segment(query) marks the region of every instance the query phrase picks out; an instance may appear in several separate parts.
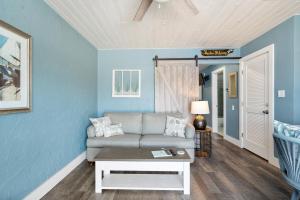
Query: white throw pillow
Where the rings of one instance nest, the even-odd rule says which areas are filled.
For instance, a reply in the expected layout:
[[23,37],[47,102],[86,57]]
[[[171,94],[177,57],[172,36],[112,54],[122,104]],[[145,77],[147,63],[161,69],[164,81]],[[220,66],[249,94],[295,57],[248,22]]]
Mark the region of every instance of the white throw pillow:
[[105,127],[104,133],[104,137],[109,137],[119,135],[123,135],[124,133],[122,129],[122,127],[121,123],[117,123],[119,124],[113,124]]
[[165,134],[163,135],[170,136],[181,137],[185,138],[185,130],[187,119],[173,117],[171,116],[167,116],[166,127]]
[[106,127],[111,125],[111,121],[109,117],[102,117],[100,118],[91,118],[89,119],[95,128],[95,133],[96,137],[100,137],[104,135],[105,127]]

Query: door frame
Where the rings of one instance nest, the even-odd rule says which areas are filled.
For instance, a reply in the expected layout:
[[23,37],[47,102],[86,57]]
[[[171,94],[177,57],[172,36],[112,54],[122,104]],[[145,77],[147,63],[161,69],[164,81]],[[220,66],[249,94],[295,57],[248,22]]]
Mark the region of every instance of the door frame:
[[244,103],[243,101],[245,94],[243,90],[245,82],[244,75],[245,74],[243,74],[245,62],[253,58],[263,54],[268,53],[269,57],[268,61],[269,67],[269,80],[268,85],[269,83],[269,89],[268,93],[269,97],[269,118],[268,123],[269,127],[268,134],[268,139],[267,143],[268,147],[268,162],[273,165],[277,167],[279,167],[279,165],[278,158],[275,157],[274,152],[273,128],[274,114],[274,95],[275,91],[274,84],[274,44],[272,44],[259,50],[244,57],[240,59],[239,78],[239,125],[240,123],[239,130],[239,135],[241,143],[241,147],[244,148],[243,134],[244,130],[244,121],[243,121],[245,113],[244,110]]
[[[211,72],[212,80],[212,102],[211,100],[212,104],[212,128],[213,132],[215,132],[223,136],[224,138],[226,135],[226,73],[225,66],[223,66]],[[223,72],[223,119],[224,127],[223,134],[220,134],[218,131],[218,120],[215,119],[219,119],[218,118],[215,111],[217,103],[217,74],[221,72]],[[217,132],[215,131],[213,130],[217,130]]]

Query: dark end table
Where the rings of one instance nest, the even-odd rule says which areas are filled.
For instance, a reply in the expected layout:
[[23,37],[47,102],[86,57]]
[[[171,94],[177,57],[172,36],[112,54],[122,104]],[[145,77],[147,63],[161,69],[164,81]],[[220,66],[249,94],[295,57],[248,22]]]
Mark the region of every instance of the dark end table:
[[200,157],[210,157],[212,152],[212,135],[211,137],[212,132],[210,128],[206,128],[206,130],[196,130],[195,135],[195,156]]

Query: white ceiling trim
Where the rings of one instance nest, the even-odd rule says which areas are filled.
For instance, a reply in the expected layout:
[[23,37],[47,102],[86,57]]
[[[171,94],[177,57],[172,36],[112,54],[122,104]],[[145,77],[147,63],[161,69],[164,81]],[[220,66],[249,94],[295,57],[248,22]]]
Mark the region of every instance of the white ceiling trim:
[[45,0],[46,3],[54,10],[85,38],[99,50],[120,49],[165,49],[210,48],[214,47],[223,48],[238,48],[246,44],[275,27],[292,16],[300,13],[300,2],[292,0],[192,0],[199,11],[199,15],[194,15],[191,11],[185,4],[183,0],[171,0],[167,3],[163,4],[161,9],[158,9],[156,2],[152,4],[141,22],[135,22],[132,20],[139,5],[141,0]]

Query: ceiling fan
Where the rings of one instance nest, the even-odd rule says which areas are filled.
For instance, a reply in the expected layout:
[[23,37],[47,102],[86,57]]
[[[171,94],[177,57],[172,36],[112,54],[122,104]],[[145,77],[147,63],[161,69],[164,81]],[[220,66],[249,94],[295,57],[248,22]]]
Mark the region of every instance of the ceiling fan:
[[[159,4],[160,5],[162,3],[166,3],[170,1],[171,0],[142,0],[140,5],[133,19],[135,21],[141,21],[143,18],[145,14],[149,8],[153,1]],[[199,12],[197,8],[193,3],[192,0],[185,0],[186,5],[188,6],[195,15],[197,15]]]

